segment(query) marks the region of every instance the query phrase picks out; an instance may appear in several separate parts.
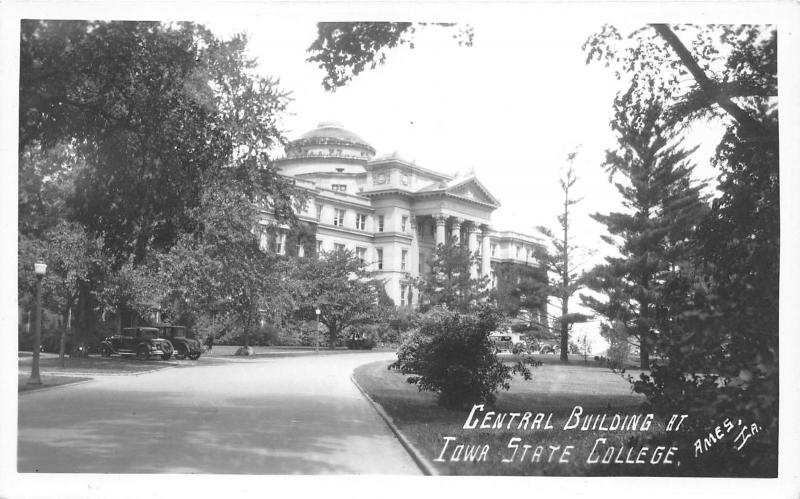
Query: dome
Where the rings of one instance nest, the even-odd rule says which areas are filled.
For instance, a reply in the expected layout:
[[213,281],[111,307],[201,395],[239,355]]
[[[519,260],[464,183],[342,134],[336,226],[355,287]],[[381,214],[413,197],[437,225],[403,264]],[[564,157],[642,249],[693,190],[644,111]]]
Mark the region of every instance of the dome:
[[363,148],[373,154],[375,153],[375,149],[360,137],[354,133],[344,128],[340,123],[334,122],[321,122],[317,128],[305,133],[297,140],[291,142],[290,146],[313,145],[338,145]]

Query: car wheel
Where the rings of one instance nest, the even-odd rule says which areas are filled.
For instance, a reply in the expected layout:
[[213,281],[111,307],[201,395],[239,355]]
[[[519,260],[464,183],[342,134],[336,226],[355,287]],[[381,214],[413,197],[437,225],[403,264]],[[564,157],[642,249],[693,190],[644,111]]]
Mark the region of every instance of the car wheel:
[[179,345],[176,350],[176,358],[181,359],[185,358],[188,356],[188,352],[186,346],[182,345]]
[[162,360],[166,360],[165,361],[170,359],[172,355],[171,353],[166,353],[168,354],[162,354]]
[[100,352],[103,357],[110,357],[112,353],[110,348],[106,345],[102,345],[100,349]]
[[198,360],[201,355],[200,353],[197,353],[189,355],[189,358],[192,360]]
[[148,347],[143,345],[138,348],[136,352],[136,356],[138,360],[145,361],[149,359],[149,349]]

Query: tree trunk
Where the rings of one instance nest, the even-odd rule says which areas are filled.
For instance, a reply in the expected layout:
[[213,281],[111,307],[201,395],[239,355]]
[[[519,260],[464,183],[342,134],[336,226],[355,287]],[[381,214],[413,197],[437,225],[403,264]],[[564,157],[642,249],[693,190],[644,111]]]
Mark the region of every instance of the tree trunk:
[[328,326],[329,334],[329,348],[334,351],[336,344],[336,340],[338,336],[338,332],[336,328],[333,326]]
[[70,304],[67,310],[66,327],[61,330],[59,349],[59,361],[60,367],[65,368],[65,358],[66,336],[67,331],[71,329],[72,317],[72,308]]
[[90,325],[94,318],[92,307],[91,298],[90,285],[86,282],[81,282],[79,286],[77,302],[76,325],[74,332],[72,348],[71,347],[70,356],[83,356],[83,351],[78,350],[79,346],[85,343],[87,333],[90,329]]
[[649,369],[649,353],[647,348],[644,344],[644,342],[640,341],[640,369]]

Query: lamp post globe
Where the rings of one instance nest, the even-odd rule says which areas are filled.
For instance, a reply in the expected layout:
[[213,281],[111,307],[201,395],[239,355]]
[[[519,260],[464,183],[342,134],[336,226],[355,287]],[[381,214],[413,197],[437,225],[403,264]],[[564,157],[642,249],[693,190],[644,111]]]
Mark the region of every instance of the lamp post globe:
[[31,375],[28,384],[33,385],[42,385],[39,369],[39,365],[41,338],[41,323],[42,307],[41,303],[42,297],[42,279],[46,273],[47,265],[41,261],[34,264],[34,271],[36,277],[34,331],[34,335],[32,349],[32,362]]

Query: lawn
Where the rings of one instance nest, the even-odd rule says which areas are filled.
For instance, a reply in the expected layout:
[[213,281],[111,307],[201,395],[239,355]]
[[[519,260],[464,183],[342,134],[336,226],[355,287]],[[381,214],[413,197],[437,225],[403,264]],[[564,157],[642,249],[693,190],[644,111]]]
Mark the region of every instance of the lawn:
[[56,376],[44,375],[40,376],[42,383],[41,385],[29,385],[30,373],[24,374],[19,372],[18,379],[18,392],[26,392],[51,387],[64,385],[88,380],[92,378],[72,376]]
[[[402,432],[441,474],[472,475],[648,475],[673,474],[673,466],[666,464],[607,464],[587,462],[598,439],[605,438],[595,451],[601,461],[610,446],[614,446],[613,458],[625,461],[631,448],[634,462],[645,443],[634,444],[633,438],[642,438],[663,432],[665,422],[657,416],[647,431],[602,431],[594,421],[587,430],[564,428],[576,405],[582,407],[584,419],[589,414],[598,414],[597,422],[607,413],[606,427],[616,413],[623,417],[640,414],[643,422],[647,412],[640,407],[645,398],[632,392],[629,383],[618,374],[591,361],[585,364],[582,359],[563,366],[552,356],[536,356],[544,364],[534,369],[534,380],[513,379],[509,392],[501,392],[494,407],[484,409],[507,414],[501,429],[479,428],[485,414],[476,413],[479,424],[475,429],[464,429],[470,410],[448,410],[437,406],[435,394],[417,391],[417,387],[406,382],[403,375],[387,369],[388,362],[377,362],[358,367],[354,374],[356,380],[388,413]],[[485,447],[486,456],[480,462],[465,460],[465,453],[471,449],[478,458]],[[530,425],[519,426],[524,412],[532,412]],[[655,449],[649,447],[642,460],[654,459]],[[536,413],[542,413],[543,421],[534,429]],[[510,426],[511,413],[521,413]],[[543,428],[549,416],[552,428]],[[462,453],[456,448],[460,443],[465,446]],[[624,447],[623,454],[619,458],[616,453]],[[573,446],[565,456],[566,446]]]
[[[82,374],[132,374],[146,372],[173,366],[178,364],[172,361],[155,360],[140,361],[133,358],[119,357],[102,357],[93,355],[85,358],[77,357],[65,357],[65,367],[61,367],[57,356],[46,355],[48,356],[40,358],[40,372],[46,372],[50,374],[68,375],[77,373]],[[20,372],[30,372],[31,366],[31,358],[29,354],[19,358],[18,365]]]

